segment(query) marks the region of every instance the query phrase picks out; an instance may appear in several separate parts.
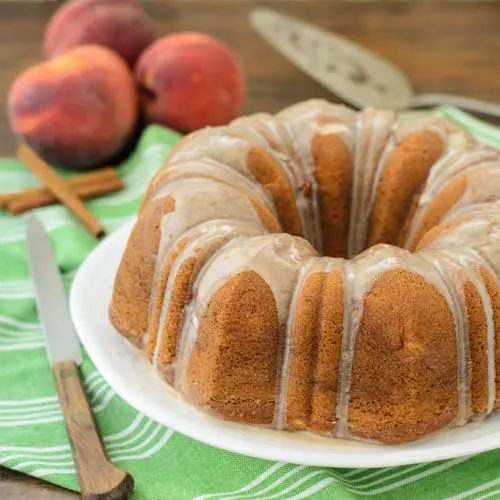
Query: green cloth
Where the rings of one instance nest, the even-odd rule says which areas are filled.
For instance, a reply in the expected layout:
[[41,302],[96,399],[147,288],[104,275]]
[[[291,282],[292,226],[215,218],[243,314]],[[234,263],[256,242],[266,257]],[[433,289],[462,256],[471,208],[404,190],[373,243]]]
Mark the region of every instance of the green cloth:
[[[136,477],[134,500],[237,499],[346,499],[379,494],[388,499],[421,498],[442,499],[457,496],[461,498],[500,498],[500,450],[469,457],[433,463],[375,469],[318,468],[271,462],[242,456],[204,445],[160,425],[140,414],[120,399],[86,357],[82,370],[86,386],[106,448],[112,460]],[[0,211],[0,464],[75,490],[78,484],[52,377],[44,347],[42,332],[35,306],[33,284],[29,276],[25,246],[26,216],[12,217]],[[128,186],[124,191],[91,201],[87,204],[109,231],[117,228],[136,212],[140,198],[148,182],[180,136],[157,126],[150,126],[144,133],[135,151],[119,169]],[[50,232],[65,283],[69,287],[76,270],[96,243],[63,206],[52,206],[36,210],[36,214]],[[15,159],[2,159],[0,163],[0,191],[6,192],[38,185],[37,180]],[[443,108],[433,112],[448,116],[468,128],[482,141],[500,147],[500,129],[476,120],[454,109]]]

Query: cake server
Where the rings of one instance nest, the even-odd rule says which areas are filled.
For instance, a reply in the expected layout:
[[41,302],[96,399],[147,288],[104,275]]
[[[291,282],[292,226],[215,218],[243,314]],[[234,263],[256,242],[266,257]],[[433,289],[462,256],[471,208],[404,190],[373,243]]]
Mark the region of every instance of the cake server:
[[44,331],[49,360],[52,367],[53,374],[79,480],[82,497],[87,500],[124,499],[129,498],[133,487],[133,480],[130,475],[114,466],[106,455],[99,436],[90,406],[86,397],[78,367],[82,362],[82,355],[80,345],[70,314],[62,280],[48,235],[39,221],[33,217],[28,220],[27,238],[28,260],[35,287],[37,307]]
[[433,93],[416,95],[407,76],[391,62],[372,52],[340,36],[289,16],[267,9],[259,8],[253,10],[250,15],[250,23],[254,30],[274,48],[303,71],[346,102],[358,108],[370,106],[380,108],[398,109],[418,108],[446,104],[494,117],[500,117],[500,105],[458,95]]

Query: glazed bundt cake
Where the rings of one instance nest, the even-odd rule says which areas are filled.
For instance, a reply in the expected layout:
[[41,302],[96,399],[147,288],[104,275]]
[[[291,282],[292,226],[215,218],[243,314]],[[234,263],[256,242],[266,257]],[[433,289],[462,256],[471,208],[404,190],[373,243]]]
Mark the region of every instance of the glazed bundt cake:
[[154,369],[190,403],[221,418],[285,430],[307,430],[327,436],[392,443],[405,442],[485,417],[500,405],[500,290],[500,152],[476,142],[468,133],[442,117],[398,119],[394,112],[367,109],[360,112],[317,100],[297,104],[273,116],[262,113],[238,119],[224,127],[202,129],[182,139],[148,187],[116,277],[109,317],[119,332],[146,353]]

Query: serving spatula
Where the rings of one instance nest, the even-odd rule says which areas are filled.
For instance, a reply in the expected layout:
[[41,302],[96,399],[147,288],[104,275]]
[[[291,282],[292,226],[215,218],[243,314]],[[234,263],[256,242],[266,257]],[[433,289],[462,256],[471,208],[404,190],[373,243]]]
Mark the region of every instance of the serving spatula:
[[356,107],[361,108],[369,106],[396,110],[426,107],[445,104],[460,107],[469,111],[500,118],[500,105],[472,98],[449,94],[440,94],[436,93],[416,95],[407,76],[391,62],[345,38],[289,16],[267,9],[259,8],[253,10],[250,15],[250,23],[254,30],[274,48],[303,71],[346,102]]
[[49,237],[41,223],[34,217],[28,220],[27,239],[28,257],[30,269],[35,285],[37,307],[44,331],[49,360],[52,366],[53,374],[79,480],[82,498],[86,500],[114,500],[129,499],[133,487],[133,479],[129,474],[112,465],[104,450],[96,426],[90,406],[87,400],[78,367],[82,362],[82,355],[77,335],[70,314],[62,281]]

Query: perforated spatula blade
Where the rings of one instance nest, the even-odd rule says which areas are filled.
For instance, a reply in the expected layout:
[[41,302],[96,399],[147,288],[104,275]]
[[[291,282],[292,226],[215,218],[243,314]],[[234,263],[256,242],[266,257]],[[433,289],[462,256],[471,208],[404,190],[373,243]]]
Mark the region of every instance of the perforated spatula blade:
[[250,16],[251,25],[269,44],[307,74],[346,101],[358,107],[362,107],[369,103],[373,106],[381,108],[390,107],[401,108],[407,105],[413,93],[411,85],[407,77],[392,64],[344,38],[294,18],[266,9],[255,9]]
[[251,12],[249,20],[254,30],[274,48],[303,71],[347,103],[359,108],[370,106],[397,110],[432,106],[444,104],[457,106],[470,111],[500,118],[500,105],[476,99],[449,94],[430,94],[416,95],[407,76],[393,63],[345,38],[305,22],[269,9],[259,8]]

